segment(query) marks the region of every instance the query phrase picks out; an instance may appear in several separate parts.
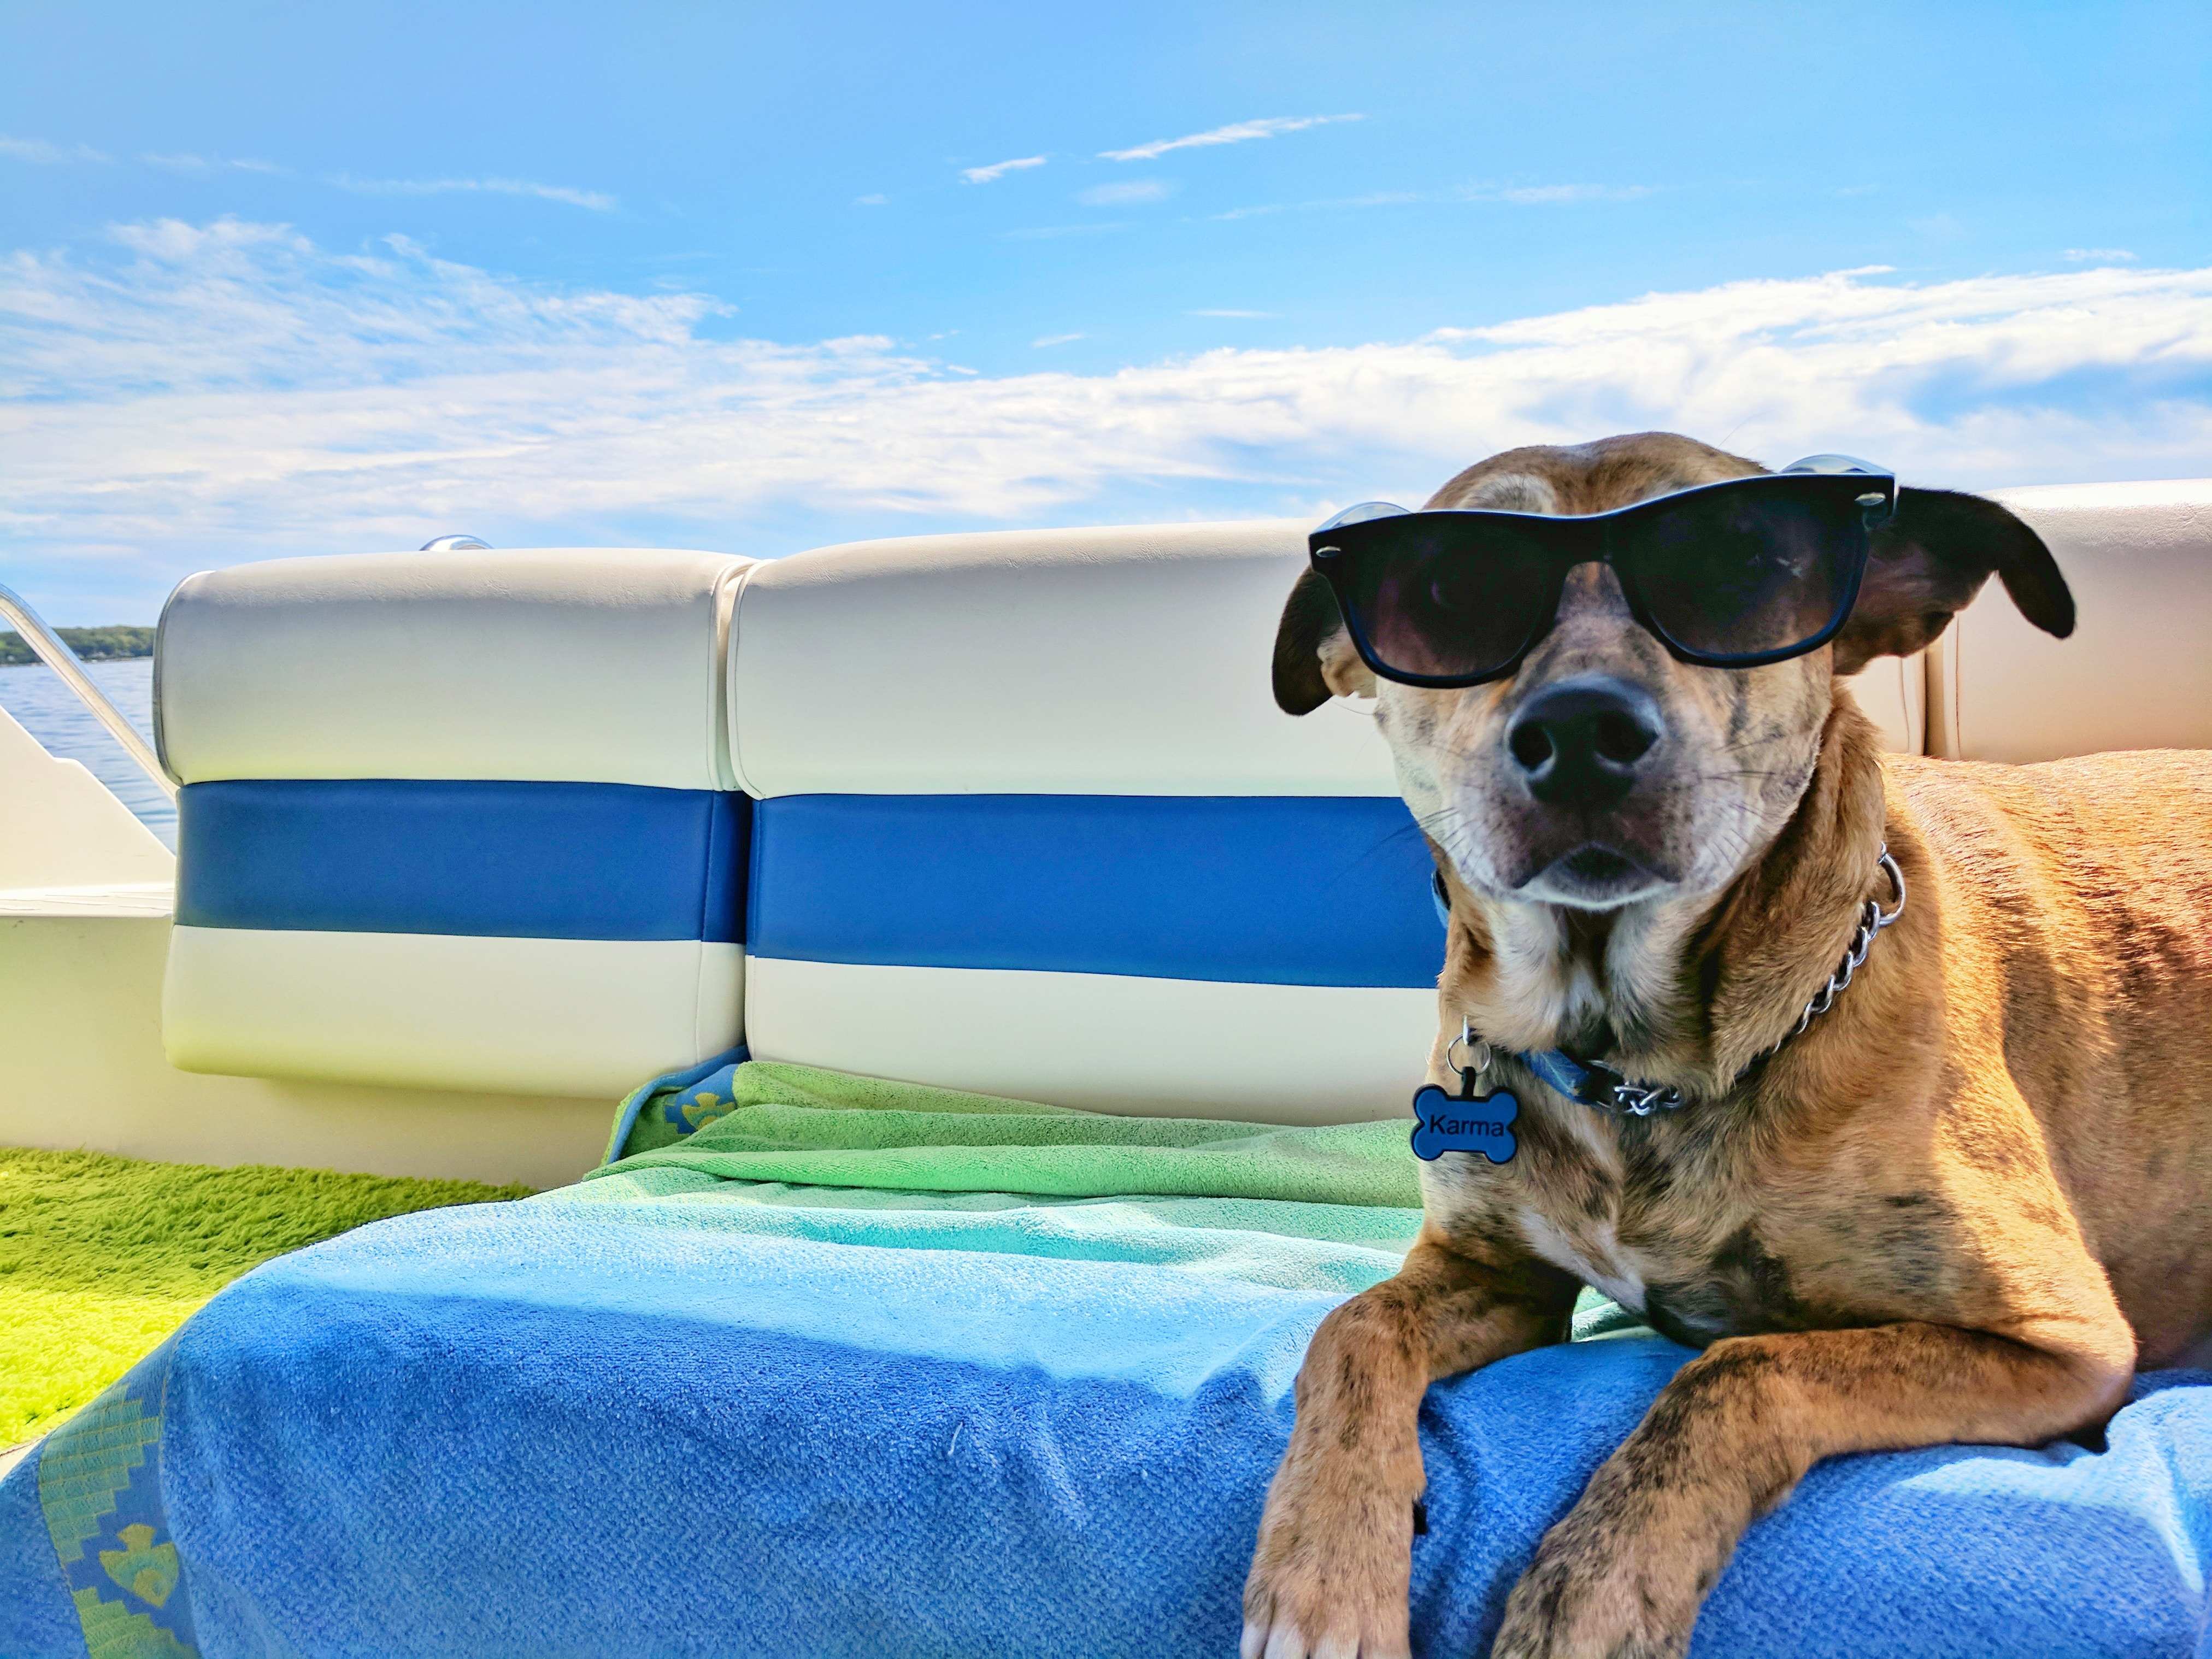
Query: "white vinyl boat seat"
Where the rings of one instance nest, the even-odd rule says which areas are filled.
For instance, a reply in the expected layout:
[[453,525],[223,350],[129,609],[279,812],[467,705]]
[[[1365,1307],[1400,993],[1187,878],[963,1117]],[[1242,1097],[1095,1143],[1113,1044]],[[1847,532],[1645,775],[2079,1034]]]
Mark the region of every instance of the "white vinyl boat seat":
[[[931,537],[825,548],[761,564],[714,554],[571,550],[419,554],[285,561],[193,577],[173,597],[163,623],[156,702],[166,760],[183,785],[179,910],[164,1016],[170,1054],[188,1069],[608,1097],[744,1042],[758,1057],[1094,1109],[1319,1123],[1376,1116],[1419,1083],[1433,1028],[1443,937],[1426,895],[1426,855],[1363,705],[1342,701],[1297,722],[1273,707],[1266,670],[1279,610],[1304,556],[1304,524],[1285,521]],[[2130,652],[2130,641],[2212,629],[2212,484],[2021,493],[2014,504],[2049,536],[2082,613],[2075,641],[2031,636],[1993,586],[1927,656],[1875,663],[1852,688],[1895,750],[2026,758],[2084,745],[2212,742],[2212,672],[2200,651]]]
[[556,550],[437,552],[277,561],[200,574],[180,585],[164,612],[157,652],[156,720],[165,763],[180,785],[177,917],[164,990],[164,1038],[173,1062],[187,1070],[552,1095],[618,1095],[645,1074],[729,1049],[741,1039],[743,877],[750,809],[728,774],[723,665],[731,601],[748,561],[702,552]]

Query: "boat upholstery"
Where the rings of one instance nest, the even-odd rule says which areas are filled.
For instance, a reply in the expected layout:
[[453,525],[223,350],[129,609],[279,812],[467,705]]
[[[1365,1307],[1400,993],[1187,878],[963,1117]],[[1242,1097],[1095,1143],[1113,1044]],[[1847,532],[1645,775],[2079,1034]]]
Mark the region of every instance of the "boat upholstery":
[[[192,577],[163,620],[156,706],[166,762],[184,785],[179,917],[164,1018],[179,1066],[258,1074],[609,1096],[744,1040],[758,1056],[1083,1108],[1300,1123],[1354,1121],[1418,1083],[1432,1029],[1441,933],[1425,897],[1425,854],[1362,704],[1342,699],[1297,722],[1273,706],[1266,671],[1279,607],[1305,556],[1302,520],[907,538],[820,549],[756,565],[725,555],[562,550],[288,560]],[[2192,644],[2212,623],[2212,483],[2029,489],[2008,498],[2049,537],[2081,602],[2078,636],[2060,643],[2032,632],[1994,582],[1932,653],[1874,664],[1852,687],[1893,750],[2019,760],[2106,747],[2212,742],[2212,666]]]
[[[1427,896],[1428,860],[1364,705],[1342,699],[1297,722],[1273,705],[1267,671],[1281,605],[1305,558],[1304,522],[1285,521],[914,538],[815,550],[763,565],[744,586],[732,640],[732,738],[738,781],[757,798],[747,986],[747,1042],[755,1055],[1085,1108],[1296,1122],[1356,1121],[1419,1085],[1433,1026],[1443,937]],[[1895,664],[1867,677],[1870,701],[1899,738],[1917,728]]]
[[1929,753],[1971,760],[2026,763],[2112,750],[2212,746],[2212,479],[2163,483],[2054,486],[2005,492],[2000,497],[2044,536],[2075,594],[2079,618],[2073,635],[2062,641],[2039,633],[2022,618],[1995,581],[1961,615],[1931,653]]
[[646,1074],[726,1051],[742,1039],[742,872],[750,809],[729,773],[723,666],[731,605],[750,561],[719,554],[621,550],[434,552],[274,561],[190,577],[166,607],[157,649],[156,721],[164,763],[180,786],[178,908],[164,990],[163,1034],[171,1061],[186,1070],[558,1095],[619,1095]]
[[763,565],[742,594],[732,637],[735,768],[756,808],[747,1041],[757,1055],[1087,1108],[1312,1122],[1358,1118],[1419,1083],[1432,1020],[1443,935],[1426,895],[1426,856],[1367,719],[1346,706],[1300,726],[1273,707],[1266,675],[1275,618],[1304,548],[1297,525],[1260,523],[911,538],[818,550]]

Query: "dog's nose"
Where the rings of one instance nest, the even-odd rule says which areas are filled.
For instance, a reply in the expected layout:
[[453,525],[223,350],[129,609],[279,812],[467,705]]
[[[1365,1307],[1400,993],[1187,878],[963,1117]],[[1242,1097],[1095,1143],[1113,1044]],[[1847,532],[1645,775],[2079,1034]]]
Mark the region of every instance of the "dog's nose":
[[1535,799],[1553,805],[1593,809],[1610,805],[1627,795],[1643,764],[1662,737],[1664,728],[1654,698],[1638,688],[1609,677],[1587,676],[1552,684],[1530,698],[1511,721],[1506,736],[1509,751]]

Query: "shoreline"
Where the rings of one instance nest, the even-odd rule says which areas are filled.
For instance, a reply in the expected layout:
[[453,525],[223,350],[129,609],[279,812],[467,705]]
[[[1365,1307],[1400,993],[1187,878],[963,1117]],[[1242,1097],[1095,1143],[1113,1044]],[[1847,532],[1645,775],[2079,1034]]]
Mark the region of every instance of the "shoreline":
[[[156,630],[151,626],[125,625],[56,628],[53,631],[82,662],[132,660],[153,655]],[[41,660],[16,631],[0,629],[0,667],[36,665]]]

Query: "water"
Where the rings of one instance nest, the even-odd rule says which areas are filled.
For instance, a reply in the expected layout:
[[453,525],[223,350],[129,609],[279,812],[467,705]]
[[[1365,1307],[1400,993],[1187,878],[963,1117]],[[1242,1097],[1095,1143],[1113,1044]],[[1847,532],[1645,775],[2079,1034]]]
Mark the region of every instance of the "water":
[[[81,762],[167,846],[176,847],[176,808],[61,680],[43,665],[0,667],[0,704],[52,755]],[[86,673],[150,743],[152,739],[152,658],[87,663]]]

